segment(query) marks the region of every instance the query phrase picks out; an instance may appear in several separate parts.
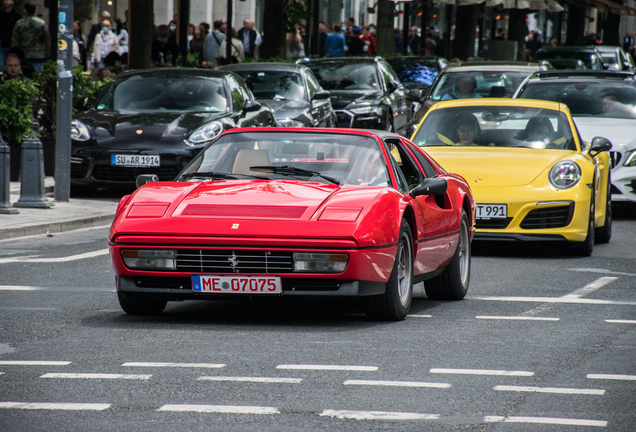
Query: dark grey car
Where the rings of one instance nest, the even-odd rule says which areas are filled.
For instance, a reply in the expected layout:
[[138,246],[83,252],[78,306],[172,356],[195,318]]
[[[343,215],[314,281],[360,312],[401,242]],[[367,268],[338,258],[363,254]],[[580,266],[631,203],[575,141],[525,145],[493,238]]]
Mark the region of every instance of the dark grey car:
[[336,127],[337,118],[331,104],[330,93],[321,87],[316,77],[307,66],[287,63],[244,63],[221,66],[216,70],[228,70],[234,72],[244,80],[259,102],[265,103],[273,109],[278,127]]

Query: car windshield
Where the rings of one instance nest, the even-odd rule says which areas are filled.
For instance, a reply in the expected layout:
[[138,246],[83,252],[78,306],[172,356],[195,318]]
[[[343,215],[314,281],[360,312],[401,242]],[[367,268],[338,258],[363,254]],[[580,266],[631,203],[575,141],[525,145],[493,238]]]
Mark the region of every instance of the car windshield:
[[371,63],[320,62],[322,63],[307,63],[318,79],[323,89],[328,90],[379,90],[379,82],[375,64]]
[[574,60],[572,61],[580,60],[587,69],[601,70],[600,60],[595,53],[588,51],[545,51],[539,50],[535,56],[537,60],[548,60],[556,68],[560,68],[556,65],[562,64],[553,60]]
[[223,81],[221,78],[196,77],[179,75],[156,75],[152,76],[134,75],[109,87],[97,104],[97,110],[114,110],[125,113],[180,111],[225,112],[228,107]]
[[237,74],[244,80],[253,93],[256,99],[297,101],[302,102],[307,101],[307,97],[303,86],[301,74],[295,72],[264,70],[266,71],[233,71]]
[[433,100],[437,101],[458,99],[476,97],[512,97],[514,92],[524,79],[530,75],[533,71],[523,72],[479,71],[477,72],[454,72],[444,73],[437,84],[432,95]]
[[547,148],[552,149],[576,150],[571,127],[567,117],[564,113],[555,110],[525,107],[493,106],[476,106],[438,109],[427,115],[412,141],[419,146],[479,146],[491,148],[504,147],[519,147],[539,149]]
[[[242,132],[224,134],[197,156],[191,165],[181,174],[180,179],[187,181],[199,181],[210,173],[225,175],[253,177],[271,179],[283,179],[306,180],[335,183],[331,179],[335,179],[342,185],[385,186],[389,184],[388,168],[377,141],[370,137],[349,134],[321,133]],[[264,169],[252,170],[251,167],[273,167],[268,170]],[[194,173],[202,173],[199,178]]]
[[404,85],[408,88],[418,88],[427,87],[431,85],[439,73],[439,67],[435,61],[390,61],[391,66],[397,74]]
[[602,52],[601,54],[603,62],[611,67],[612,66],[616,66],[620,65],[618,54],[615,52]]
[[548,100],[567,104],[572,116],[589,116],[613,118],[636,118],[636,81],[628,81],[616,82],[612,80],[598,80],[601,82],[577,82],[573,83],[553,82],[528,82],[519,98]]

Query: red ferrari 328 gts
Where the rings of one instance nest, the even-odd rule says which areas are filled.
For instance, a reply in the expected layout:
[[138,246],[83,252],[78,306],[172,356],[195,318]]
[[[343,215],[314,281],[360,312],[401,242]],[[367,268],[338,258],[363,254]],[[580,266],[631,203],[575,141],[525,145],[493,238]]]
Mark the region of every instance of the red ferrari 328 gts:
[[126,313],[141,315],[161,314],[168,301],[226,298],[240,296],[321,295],[362,297],[368,317],[379,320],[404,320],[412,302],[413,284],[424,280],[427,297],[433,299],[460,300],[466,295],[470,280],[471,242],[474,233],[475,205],[470,189],[463,177],[448,173],[413,143],[393,133],[350,129],[251,128],[226,131],[205,148],[173,182],[157,182],[151,174],[138,177],[138,190],[122,198],[109,234],[110,253],[116,275],[119,302]]

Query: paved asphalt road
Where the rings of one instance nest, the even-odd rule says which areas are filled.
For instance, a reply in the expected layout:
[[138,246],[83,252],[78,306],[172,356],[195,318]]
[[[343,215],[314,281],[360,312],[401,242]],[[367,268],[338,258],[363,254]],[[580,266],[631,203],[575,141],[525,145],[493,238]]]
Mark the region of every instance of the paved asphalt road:
[[610,245],[597,245],[592,258],[563,257],[558,248],[511,245],[476,245],[468,298],[459,302],[430,302],[420,290],[407,319],[399,323],[368,322],[356,303],[325,300],[270,299],[266,301],[170,303],[162,316],[149,318],[127,316],[120,310],[114,290],[114,279],[106,249],[106,228],[0,241],[0,431],[18,431],[412,431],[635,431],[636,425],[636,210],[619,213]]

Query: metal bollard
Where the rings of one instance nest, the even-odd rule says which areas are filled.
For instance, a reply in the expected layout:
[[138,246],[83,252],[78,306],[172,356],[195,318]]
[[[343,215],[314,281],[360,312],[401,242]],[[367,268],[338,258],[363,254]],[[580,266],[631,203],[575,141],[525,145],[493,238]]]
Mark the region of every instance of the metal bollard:
[[10,199],[10,148],[2,138],[0,134],[0,214],[17,214],[20,212],[11,206]]
[[52,201],[48,201],[45,196],[44,173],[43,144],[33,131],[28,138],[22,143],[21,178],[21,195],[18,201],[13,207],[49,208],[55,205]]

